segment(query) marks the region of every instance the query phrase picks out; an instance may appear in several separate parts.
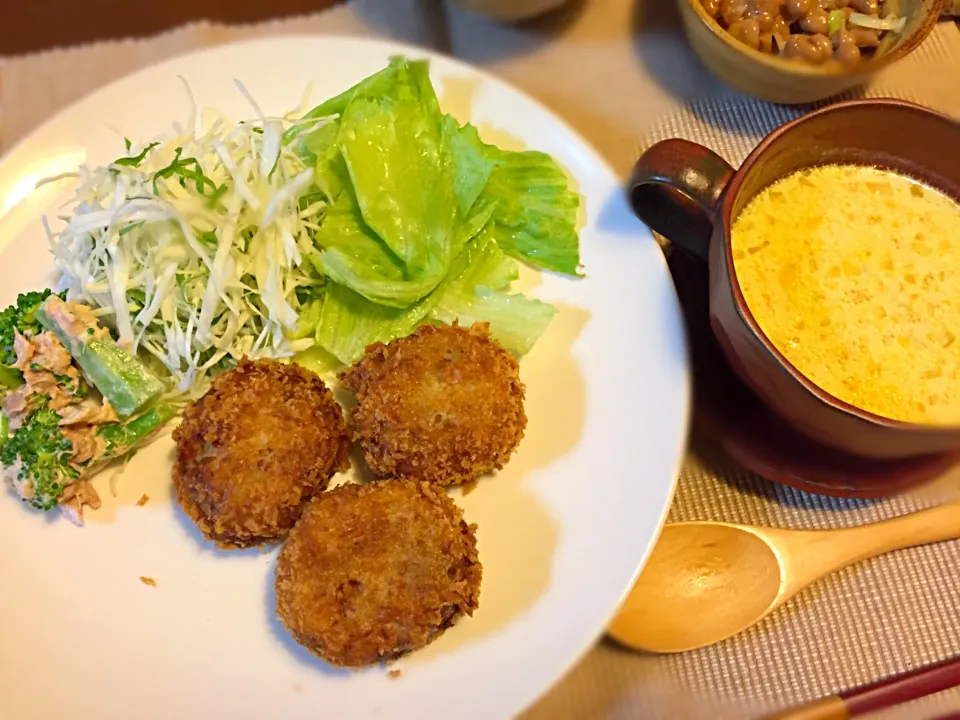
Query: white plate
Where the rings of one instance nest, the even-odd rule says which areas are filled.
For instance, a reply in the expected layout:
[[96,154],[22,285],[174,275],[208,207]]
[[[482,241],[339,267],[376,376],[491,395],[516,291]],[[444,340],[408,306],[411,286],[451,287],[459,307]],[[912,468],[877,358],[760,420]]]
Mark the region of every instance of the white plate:
[[[225,46],[170,61],[134,74],[84,99],[44,125],[0,162],[0,300],[5,306],[21,291],[41,286],[51,265],[39,219],[65,197],[62,187],[30,191],[37,178],[68,169],[80,162],[105,163],[122,152],[122,135],[143,141],[186,119],[189,107],[179,75],[186,79],[199,103],[238,119],[253,115],[232,81],[239,77],[269,115],[296,107],[310,82],[314,101],[331,96],[384,66],[393,53],[432,58],[432,75],[445,109],[476,124],[488,141],[550,152],[570,171],[586,201],[582,249],[587,278],[581,282],[548,275],[527,278],[535,295],[562,308],[545,336],[521,364],[530,421],[525,439],[505,470],[466,495],[454,492],[469,521],[479,523],[479,550],[484,569],[480,609],[433,644],[398,663],[399,678],[380,668],[356,672],[334,671],[299,648],[273,618],[273,552],[218,552],[203,544],[170,495],[171,440],[163,438],[136,456],[112,491],[106,473],[96,481],[105,503],[81,531],[57,516],[31,512],[5,492],[0,503],[0,718],[31,718],[427,718],[504,718],[520,712],[557,681],[600,635],[652,548],[671,498],[688,425],[689,375],[679,305],[661,252],[648,230],[631,216],[616,176],[587,143],[541,105],[490,76],[451,60],[405,46],[351,39],[301,37]],[[140,576],[153,577],[157,587],[141,584]]]

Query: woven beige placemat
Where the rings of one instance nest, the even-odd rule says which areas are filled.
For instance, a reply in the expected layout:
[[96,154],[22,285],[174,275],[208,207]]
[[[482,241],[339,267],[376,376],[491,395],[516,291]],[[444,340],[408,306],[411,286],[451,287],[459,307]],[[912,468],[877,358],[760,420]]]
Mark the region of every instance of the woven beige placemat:
[[[146,40],[107,43],[0,60],[0,149],[6,149],[52,113],[99,86],[146,65],[205,46],[257,36],[299,33],[326,33],[387,36],[447,51],[505,77],[563,115],[624,174],[643,147],[662,136],[684,136],[706,144],[737,164],[766,132],[799,112],[750,101],[718,84],[691,54],[680,33],[672,0],[585,0],[537,25],[503,27],[452,9],[444,16],[437,0],[357,0],[348,5],[311,16],[247,27],[196,24]],[[953,543],[894,554],[841,573],[794,600],[758,627],[733,640],[702,651],[671,657],[640,656],[602,642],[577,665],[569,676],[526,715],[532,720],[551,718],[752,718],[764,709],[809,699],[954,654],[960,647],[960,547]],[[802,528],[835,527],[881,519],[930,505],[937,493],[876,503],[856,503],[819,498],[777,486],[723,463],[691,453],[684,466],[670,520],[715,519]],[[906,97],[956,113],[960,99],[960,30],[945,23],[920,51],[879,78],[869,93]],[[960,707],[960,693],[946,693],[882,717],[924,719]],[[940,486],[950,493],[954,483],[949,479]]]

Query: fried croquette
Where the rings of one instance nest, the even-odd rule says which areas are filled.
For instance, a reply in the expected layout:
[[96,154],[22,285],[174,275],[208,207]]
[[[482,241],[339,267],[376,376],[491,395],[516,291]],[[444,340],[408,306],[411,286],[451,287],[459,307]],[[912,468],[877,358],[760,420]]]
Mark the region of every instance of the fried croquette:
[[459,508],[436,485],[408,480],[388,480],[365,485],[347,484],[320,494],[311,501],[282,548],[277,563],[275,584],[278,616],[299,643],[325,661],[337,666],[361,667],[396,658],[430,643],[463,614],[471,615],[478,605],[482,569],[477,555],[475,527],[467,525]]
[[184,413],[182,423],[173,434],[178,447],[173,477],[179,503],[207,538],[223,548],[241,548],[279,540],[294,526],[308,500],[325,489],[334,474],[349,467],[348,455],[350,442],[341,408],[320,377],[300,367],[269,360],[251,360],[243,358],[235,369],[224,373],[214,381],[210,390]]
[[341,374],[341,382],[356,394],[357,402],[352,418],[352,430],[372,471],[382,477],[416,478],[444,486],[466,483],[495,469],[501,469],[522,438],[526,424],[524,408],[524,387],[520,380],[518,362],[489,333],[489,326],[484,323],[466,327],[457,325],[423,326],[413,334],[385,345],[380,343],[369,346],[361,360]]

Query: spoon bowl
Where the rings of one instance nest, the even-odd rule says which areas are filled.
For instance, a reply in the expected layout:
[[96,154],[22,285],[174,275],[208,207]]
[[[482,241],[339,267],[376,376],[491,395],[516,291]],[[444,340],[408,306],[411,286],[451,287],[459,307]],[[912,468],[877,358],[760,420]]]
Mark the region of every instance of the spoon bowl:
[[763,619],[803,589],[828,574],[865,559],[891,551],[960,537],[960,500],[934,508],[869,525],[841,530],[796,531],[712,522],[686,522],[667,525],[639,579],[607,631],[616,641],[633,648],[656,653],[678,653],[712,645],[739,633]]
[[643,649],[661,653],[681,652],[721,641],[756,623],[768,613],[780,592],[782,577],[780,562],[769,544],[745,527],[715,523],[679,523],[666,526],[634,589],[609,629],[612,636],[629,644],[636,644],[636,628],[644,628]]

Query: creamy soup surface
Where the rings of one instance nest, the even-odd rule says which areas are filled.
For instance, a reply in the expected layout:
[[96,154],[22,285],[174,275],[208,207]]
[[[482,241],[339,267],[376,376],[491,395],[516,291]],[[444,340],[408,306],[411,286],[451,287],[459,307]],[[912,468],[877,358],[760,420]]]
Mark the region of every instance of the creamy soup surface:
[[888,171],[863,166],[822,166],[792,174],[762,191],[742,212],[732,227],[732,250],[737,279],[750,311],[767,337],[802,374],[837,398],[884,417],[925,424],[960,424],[960,227],[960,204],[939,191]]

